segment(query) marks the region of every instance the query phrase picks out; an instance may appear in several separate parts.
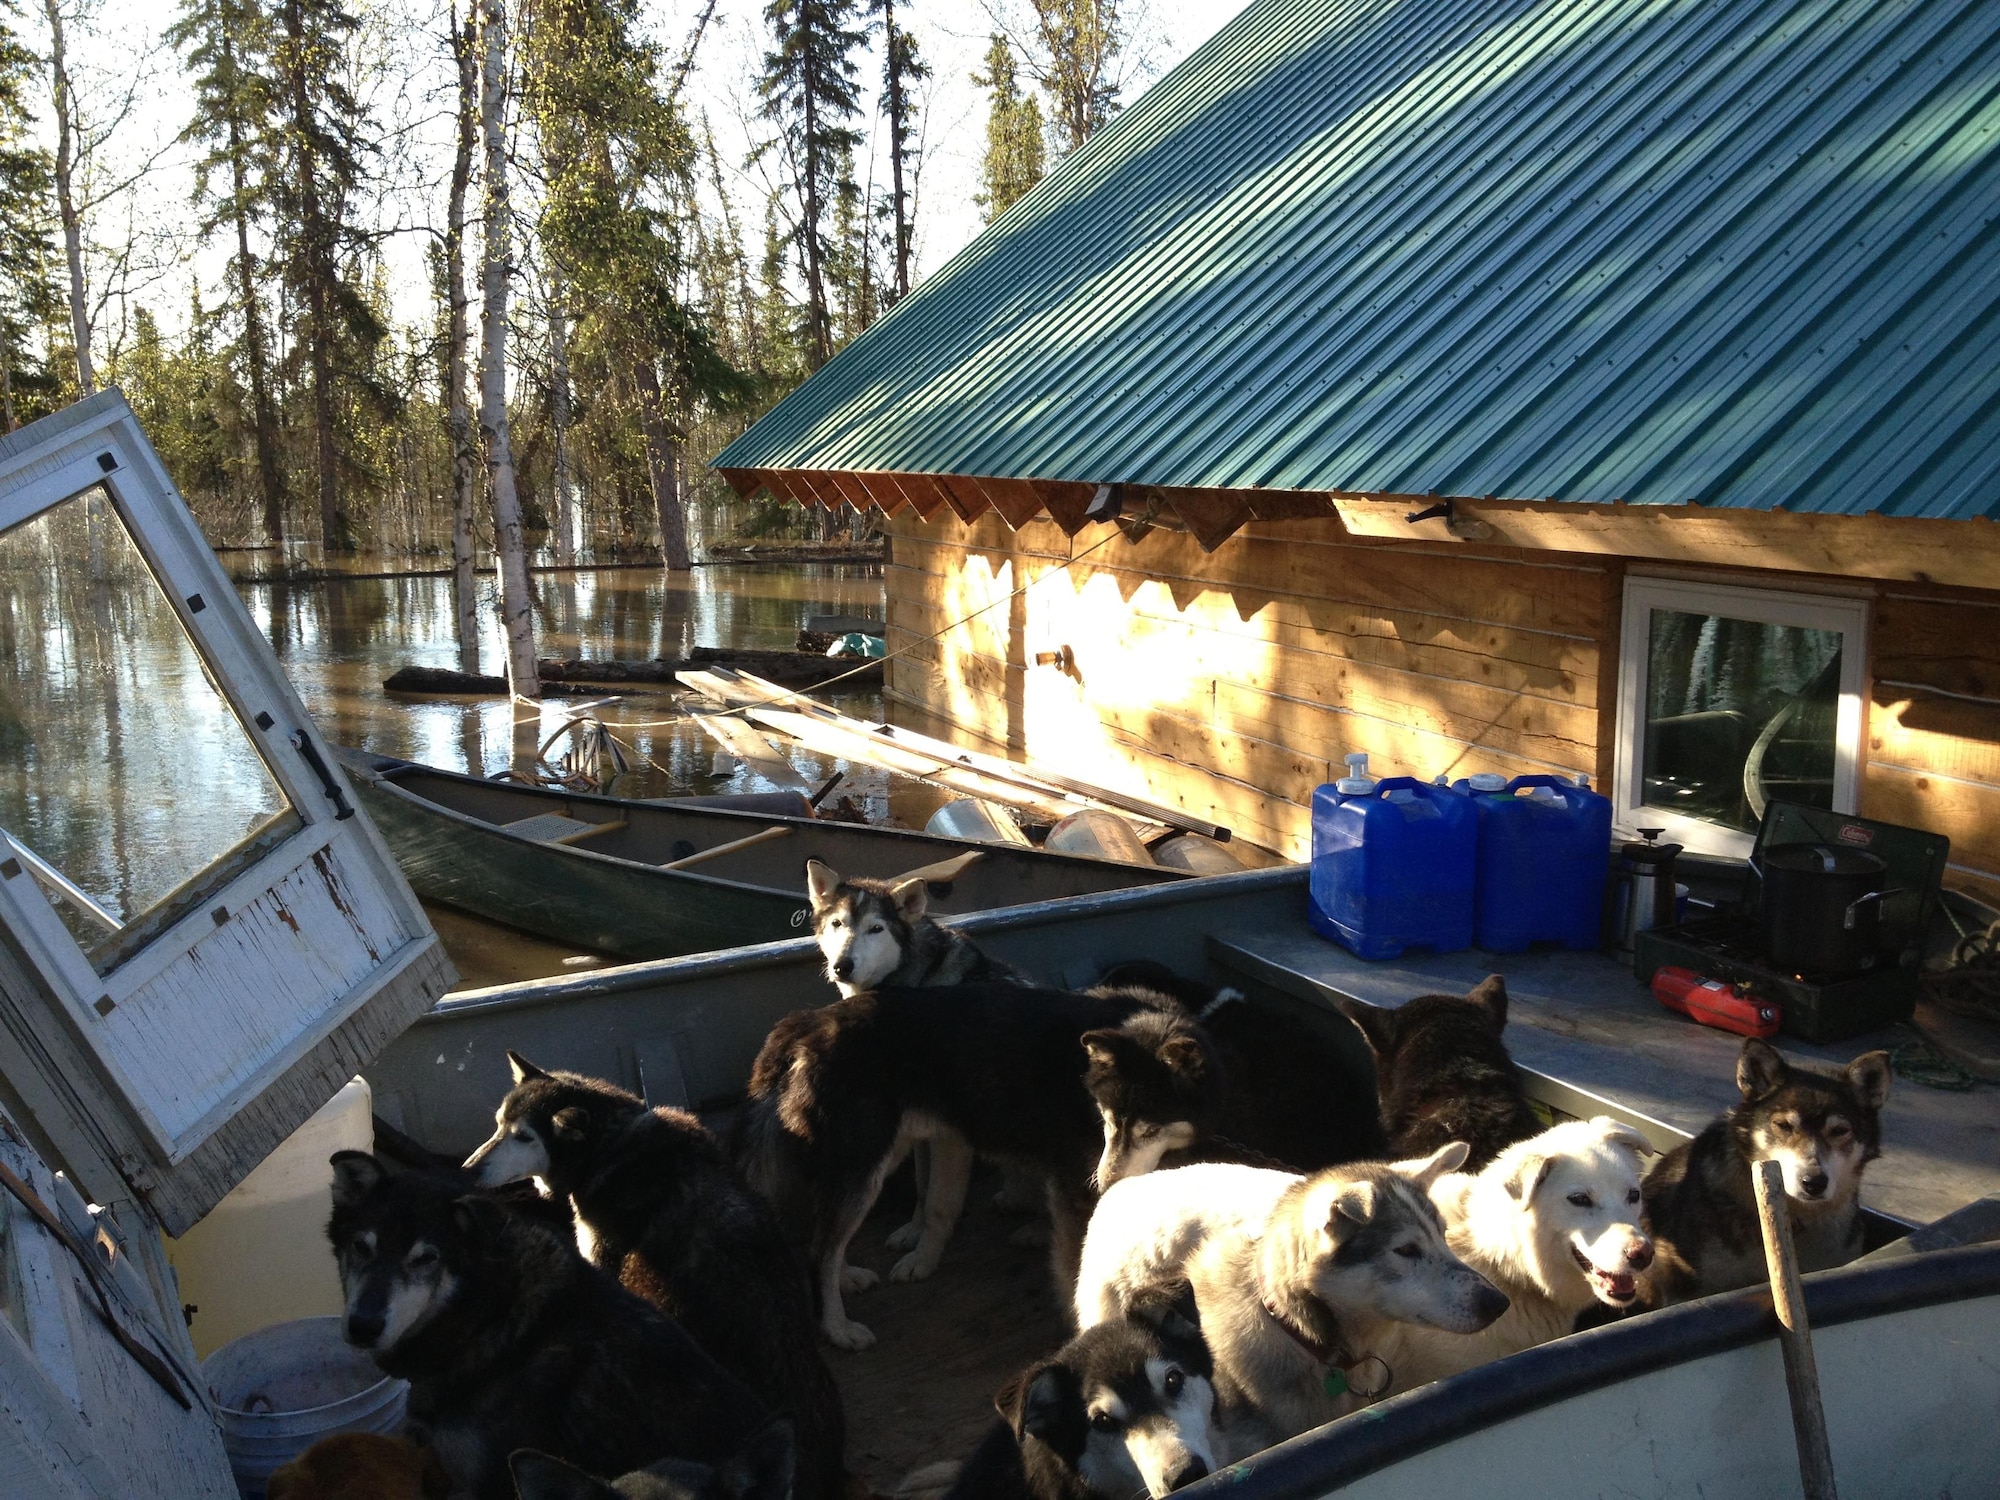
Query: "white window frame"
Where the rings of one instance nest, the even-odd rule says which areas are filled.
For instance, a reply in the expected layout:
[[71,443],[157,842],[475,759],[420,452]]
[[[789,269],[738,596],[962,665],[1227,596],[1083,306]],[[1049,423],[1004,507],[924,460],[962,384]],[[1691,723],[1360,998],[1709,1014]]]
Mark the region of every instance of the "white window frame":
[[1634,837],[1639,828],[1663,828],[1666,838],[1695,852],[1746,858],[1754,848],[1754,835],[1643,803],[1644,724],[1652,611],[1661,609],[1720,616],[1771,625],[1839,631],[1843,637],[1836,728],[1833,811],[1850,814],[1857,810],[1867,665],[1869,599],[1794,592],[1771,588],[1637,576],[1626,579],[1620,641],[1619,689],[1614,784],[1614,824],[1621,837]]

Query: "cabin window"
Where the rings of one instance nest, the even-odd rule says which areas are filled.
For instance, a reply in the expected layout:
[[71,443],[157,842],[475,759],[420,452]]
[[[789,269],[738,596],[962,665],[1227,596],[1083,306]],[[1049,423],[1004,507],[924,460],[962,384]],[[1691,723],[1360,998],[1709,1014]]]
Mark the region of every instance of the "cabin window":
[[284,792],[225,696],[109,496],[94,487],[0,533],[0,827],[80,947],[101,974],[115,966],[270,843],[300,825]]
[[1701,852],[1747,855],[1767,802],[1775,797],[1848,813],[1855,810],[1866,614],[1866,601],[1649,578],[1626,582],[1621,658],[1616,800],[1620,830],[1663,827],[1668,838]]

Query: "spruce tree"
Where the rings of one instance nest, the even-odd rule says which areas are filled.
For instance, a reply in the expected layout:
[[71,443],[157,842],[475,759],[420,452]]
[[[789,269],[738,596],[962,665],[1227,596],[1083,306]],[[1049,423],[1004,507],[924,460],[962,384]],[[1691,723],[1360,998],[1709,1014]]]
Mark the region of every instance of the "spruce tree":
[[855,0],[769,0],[765,13],[776,47],[766,54],[758,87],[763,100],[762,115],[779,125],[782,171],[795,201],[794,243],[807,291],[805,346],[809,370],[817,370],[832,357],[834,342],[827,269],[833,254],[831,222],[843,191],[852,192],[851,154],[861,143],[861,135],[845,123],[859,112],[853,53],[864,37],[853,25]]
[[239,345],[248,390],[265,540],[274,547],[283,544],[286,485],[269,371],[270,348],[263,315],[260,263],[252,248],[253,229],[268,218],[272,200],[272,165],[275,89],[269,72],[271,31],[261,0],[183,0],[179,18],[166,35],[194,73],[196,112],[180,139],[208,148],[196,162],[195,201],[210,203],[199,229],[205,237],[227,225],[236,241],[231,266],[242,329]]
[[0,415],[8,432],[20,424],[20,388],[40,381],[29,338],[34,330],[52,320],[55,295],[46,273],[52,252],[49,221],[50,165],[47,155],[34,144],[24,92],[35,68],[35,59],[7,23],[9,7],[0,5]]
[[911,287],[915,197],[914,122],[922,107],[914,92],[931,74],[921,57],[914,36],[898,25],[894,0],[871,0],[870,11],[883,17],[884,63],[883,117],[887,123],[891,188],[884,215],[890,222],[893,258],[893,281],[881,298],[886,307],[908,295]]
[[1039,181],[1045,171],[1044,128],[1038,100],[1020,90],[1014,52],[1006,38],[997,33],[991,35],[984,74],[975,74],[972,82],[990,92],[986,144],[981,165],[981,191],[975,198],[989,222],[1000,216]]
[[277,0],[272,60],[282,121],[279,164],[272,183],[273,220],[283,277],[294,317],[291,362],[308,379],[314,440],[314,472],[322,543],[330,552],[355,546],[354,528],[341,498],[343,409],[386,411],[395,401],[374,377],[376,349],[387,333],[359,278],[367,237],[353,215],[373,151],[363,108],[347,83],[347,41],[360,22],[336,0]]

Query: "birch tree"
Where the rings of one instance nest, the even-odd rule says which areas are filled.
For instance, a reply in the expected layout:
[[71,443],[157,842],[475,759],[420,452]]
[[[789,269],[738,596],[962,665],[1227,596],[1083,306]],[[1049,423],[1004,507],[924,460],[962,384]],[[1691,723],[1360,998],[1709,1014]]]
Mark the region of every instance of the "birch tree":
[[507,20],[504,0],[483,0],[482,25],[483,60],[480,117],[484,140],[482,242],[482,326],[480,427],[485,446],[510,688],[515,696],[533,699],[540,696],[524,534],[508,423],[506,373],[511,232],[506,104]]
[[83,266],[82,223],[76,179],[78,160],[78,129],[68,64],[64,17],[58,0],[45,0],[45,13],[50,32],[50,80],[57,137],[54,176],[67,275],[67,297],[79,395],[88,396],[97,389],[91,349],[91,319]]
[[1115,66],[1125,46],[1116,0],[1031,0],[1041,52],[1037,76],[1054,107],[1051,124],[1060,156],[1081,146],[1104,124],[1115,109],[1121,89]]
[[479,39],[476,12],[470,8],[462,25],[454,5],[450,14],[450,48],[457,76],[455,151],[448,192],[446,224],[441,247],[442,299],[445,305],[444,402],[452,456],[452,542],[455,626],[461,671],[477,673],[479,660],[474,523],[479,484],[479,457],[468,400],[469,299],[466,288],[464,247],[466,208],[479,123]]

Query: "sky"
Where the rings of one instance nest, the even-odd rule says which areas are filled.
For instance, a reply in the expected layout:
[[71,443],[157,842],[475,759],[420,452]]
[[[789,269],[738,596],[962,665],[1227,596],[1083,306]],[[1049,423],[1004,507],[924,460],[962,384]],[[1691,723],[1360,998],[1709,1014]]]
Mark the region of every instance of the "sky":
[[[211,303],[227,266],[222,238],[203,239],[193,203],[195,152],[175,139],[193,112],[192,92],[162,34],[178,7],[165,0],[64,0],[74,87],[86,122],[108,131],[94,158],[95,239],[100,246],[134,246],[130,254],[94,254],[90,270],[100,349],[130,335],[135,308],[145,304],[169,331],[185,327],[196,289]],[[386,186],[363,213],[380,232],[396,322],[426,326],[432,317],[425,255],[450,160],[454,79],[446,51],[447,0],[348,0],[366,22],[360,33],[365,94],[382,131]],[[985,128],[984,94],[971,82],[995,29],[1025,37],[1026,0],[907,0],[897,7],[898,23],[913,33],[933,74],[925,90],[916,243],[918,277],[941,266],[979,231],[983,219],[974,201]],[[767,42],[762,0],[717,0],[687,86],[690,117],[705,117],[715,134],[727,184],[753,255],[761,237],[768,168],[748,160],[769,127],[755,118],[752,84]],[[1121,15],[1130,40],[1121,65],[1124,103],[1130,103],[1236,14],[1245,0],[1126,0]],[[671,58],[683,54],[701,0],[642,0],[643,23]],[[880,55],[873,47],[859,62],[859,91],[871,117],[880,91]],[[16,24],[28,46],[45,50],[48,36],[37,5],[22,5]],[[37,101],[47,136],[46,93]]]

